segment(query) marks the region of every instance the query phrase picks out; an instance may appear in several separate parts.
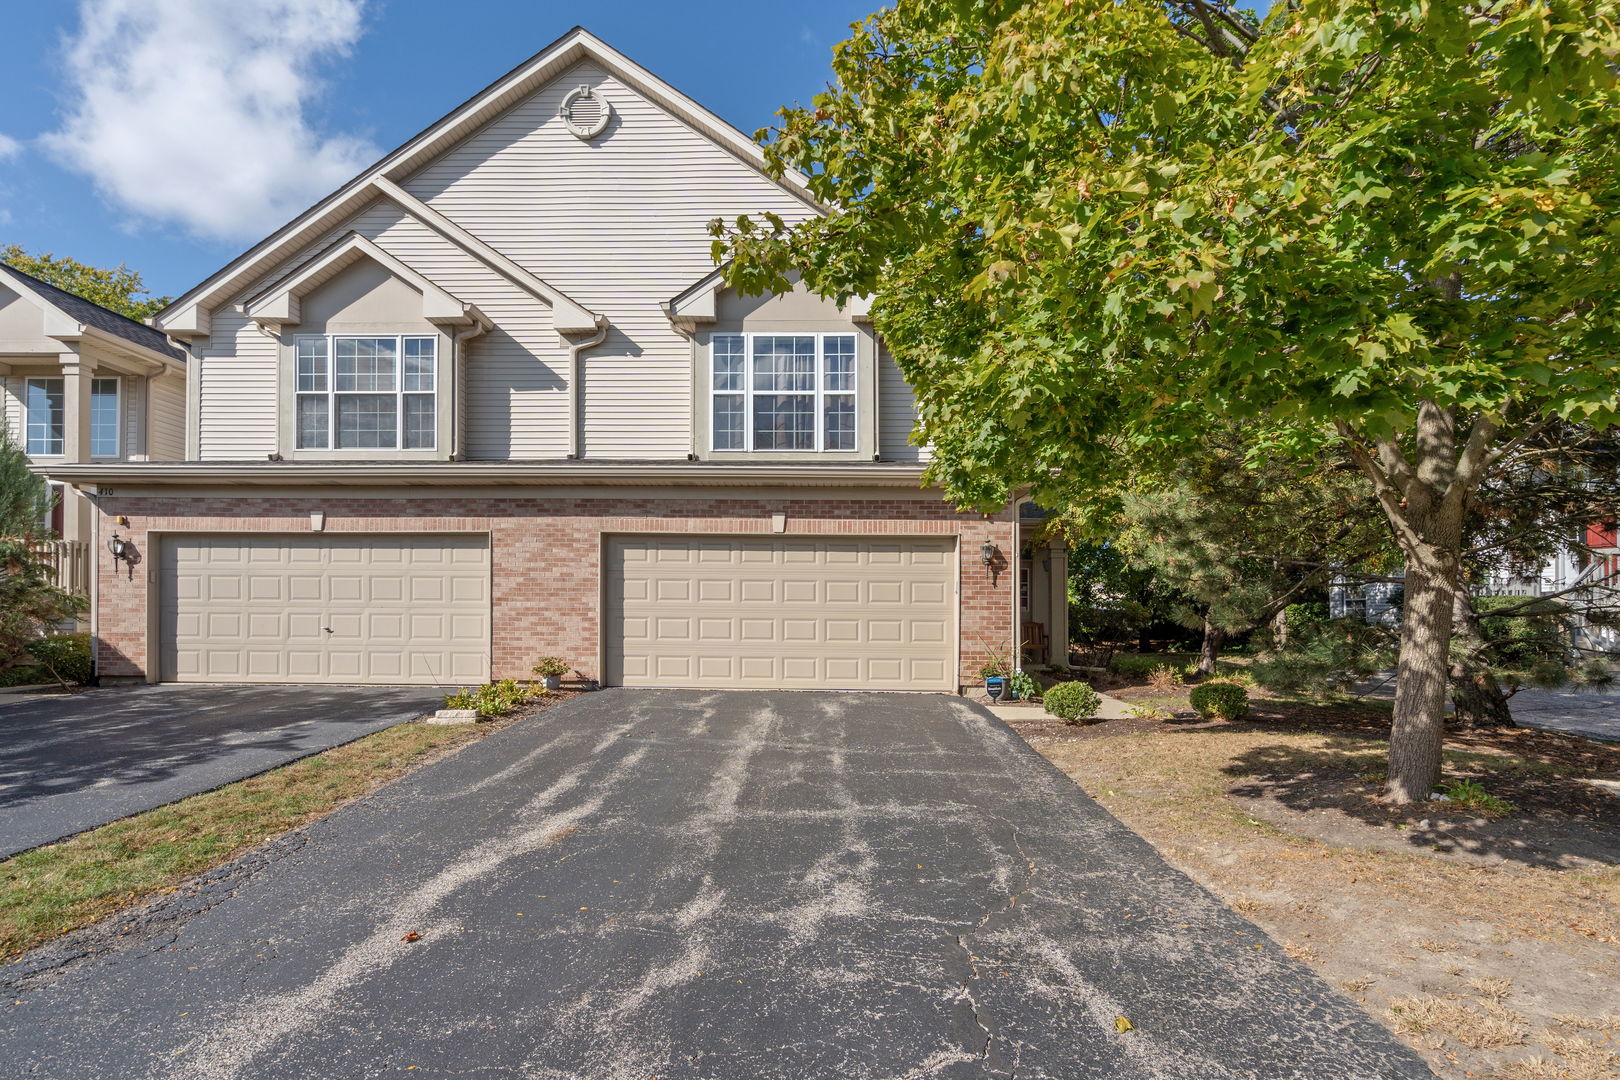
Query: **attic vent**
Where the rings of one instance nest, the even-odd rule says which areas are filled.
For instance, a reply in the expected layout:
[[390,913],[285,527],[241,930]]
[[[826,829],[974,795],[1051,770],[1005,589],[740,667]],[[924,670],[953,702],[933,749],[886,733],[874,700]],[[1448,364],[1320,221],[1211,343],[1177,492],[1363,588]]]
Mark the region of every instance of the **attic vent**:
[[604,131],[612,117],[612,107],[589,86],[581,85],[568,93],[561,103],[559,114],[569,131],[582,140],[592,139]]

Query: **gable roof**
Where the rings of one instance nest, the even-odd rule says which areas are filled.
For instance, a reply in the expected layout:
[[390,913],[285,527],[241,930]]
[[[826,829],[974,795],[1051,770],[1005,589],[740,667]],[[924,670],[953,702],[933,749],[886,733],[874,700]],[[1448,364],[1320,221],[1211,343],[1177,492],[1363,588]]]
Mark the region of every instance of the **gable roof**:
[[780,178],[768,176],[762,151],[748,136],[614,49],[578,25],[385,156],[371,167],[174,301],[153,321],[176,336],[206,335],[209,310],[261,277],[271,263],[320,237],[380,195],[397,201],[398,183],[522,99],[584,60],[593,62],[819,213],[828,211],[809,192],[807,179],[791,171]]
[[[731,264],[727,262],[708,273],[676,296],[661,305],[666,315],[676,326],[689,331],[700,325],[716,322],[718,296],[731,288],[724,280],[725,273]],[[851,320],[857,322],[869,322],[871,301],[869,296],[855,296],[839,307]],[[795,287],[799,284],[799,276],[795,273],[789,276]]]
[[175,361],[185,362],[186,352],[174,346],[162,332],[28,274],[8,264],[0,264],[0,276],[9,277],[26,292],[58,311],[74,323],[92,328]]
[[424,320],[444,325],[465,325],[485,321],[476,306],[462,301],[437,285],[420,272],[357,232],[350,232],[313,259],[248,301],[245,306],[249,319],[279,328],[286,324],[297,325],[301,320],[301,300],[304,295],[359,261],[370,260],[422,295]]

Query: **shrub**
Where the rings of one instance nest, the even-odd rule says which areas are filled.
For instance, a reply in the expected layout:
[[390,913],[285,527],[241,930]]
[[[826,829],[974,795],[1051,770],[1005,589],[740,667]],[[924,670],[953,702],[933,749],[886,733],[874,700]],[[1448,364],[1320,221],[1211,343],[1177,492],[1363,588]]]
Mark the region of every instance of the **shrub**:
[[1172,654],[1115,654],[1110,661],[1110,667],[1115,673],[1129,677],[1148,677],[1157,669],[1163,667],[1168,668],[1180,675],[1185,675],[1189,665]]
[[47,677],[44,681],[55,680],[80,685],[88,683],[92,675],[91,655],[88,634],[63,634],[42,638],[28,644],[26,649],[38,662],[38,667]]
[[463,690],[446,696],[443,706],[448,709],[473,709],[480,717],[487,718],[502,715],[535,698],[548,693],[543,688],[523,686],[514,680],[508,679],[500,682]]
[[1009,678],[1008,683],[1013,692],[1020,698],[1027,700],[1033,700],[1040,695],[1040,687],[1033,677],[1021,669],[1013,672]]
[[1182,672],[1176,668],[1169,665],[1161,665],[1152,669],[1148,676],[1149,686],[1154,690],[1160,692],[1169,692],[1182,684]]
[[1189,704],[1205,719],[1237,720],[1246,716],[1248,705],[1248,693],[1243,687],[1223,682],[1212,682],[1196,686],[1189,695]]
[[1070,724],[1078,724],[1095,718],[1101,703],[1100,695],[1087,683],[1080,681],[1058,683],[1046,690],[1043,699],[1046,711]]
[[568,674],[571,669],[571,665],[560,657],[541,657],[532,667],[532,673],[543,677],[560,676]]
[[1284,622],[1288,640],[1293,641],[1311,632],[1329,621],[1329,611],[1327,603],[1319,601],[1291,604],[1284,609]]

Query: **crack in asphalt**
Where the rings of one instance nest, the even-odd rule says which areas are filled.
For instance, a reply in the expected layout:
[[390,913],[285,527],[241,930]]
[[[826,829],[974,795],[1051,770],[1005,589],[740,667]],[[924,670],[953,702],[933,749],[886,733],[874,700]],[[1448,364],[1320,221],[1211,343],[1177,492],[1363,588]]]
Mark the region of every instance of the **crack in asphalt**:
[[974,937],[984,932],[997,917],[1008,916],[1016,910],[1019,900],[1030,891],[1038,868],[1022,847],[1019,828],[1013,826],[1011,838],[1012,846],[1026,867],[1023,884],[1019,888],[1009,891],[1006,904],[987,910],[977,923],[964,933],[953,935],[953,942],[962,952],[966,960],[968,972],[958,989],[959,998],[967,1004],[974,1022],[984,1036],[984,1042],[977,1055],[985,1070],[985,1075],[1016,1080],[1016,1065],[1007,1069],[999,1068],[990,1060],[996,1035],[985,1020],[985,1015],[973,991],[973,985],[980,977],[977,961],[968,943]]
[[173,944],[187,923],[235,896],[255,878],[282,859],[304,848],[318,820],[260,845],[223,865],[203,872],[129,913],[116,914],[36,948],[9,966],[0,981],[0,989],[9,992],[37,989],[65,977],[83,961],[94,959],[105,962],[125,953],[140,951],[156,953]]

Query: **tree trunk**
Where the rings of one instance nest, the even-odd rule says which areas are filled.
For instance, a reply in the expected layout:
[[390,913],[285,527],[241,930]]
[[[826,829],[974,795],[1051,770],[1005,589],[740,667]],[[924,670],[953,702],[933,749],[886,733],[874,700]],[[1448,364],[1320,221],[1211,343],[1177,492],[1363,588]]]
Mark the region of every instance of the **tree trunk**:
[[1411,458],[1395,435],[1360,442],[1352,437],[1349,446],[1352,457],[1371,481],[1405,560],[1405,589],[1385,800],[1397,804],[1428,799],[1439,782],[1455,603],[1467,508],[1490,463],[1489,449],[1499,429],[1492,418],[1475,416],[1465,439],[1459,440],[1456,411],[1426,400],[1419,405],[1410,438]]
[[1490,669],[1485,647],[1486,643],[1475,619],[1466,590],[1458,588],[1455,595],[1453,636],[1458,646],[1450,674],[1453,709],[1449,727],[1459,730],[1515,727],[1506,695]]
[[1507,698],[1493,674],[1486,670],[1462,671],[1454,676],[1452,687],[1453,712],[1449,726],[1457,730],[1467,730],[1517,727],[1512,717]]
[[1404,803],[1428,799],[1439,784],[1455,585],[1455,575],[1410,558],[1405,572],[1405,592],[1385,798],[1389,802]]
[[1207,617],[1203,620],[1203,636],[1200,653],[1200,658],[1196,670],[1199,675],[1207,677],[1216,675],[1218,655],[1226,637],[1225,633],[1213,625]]

